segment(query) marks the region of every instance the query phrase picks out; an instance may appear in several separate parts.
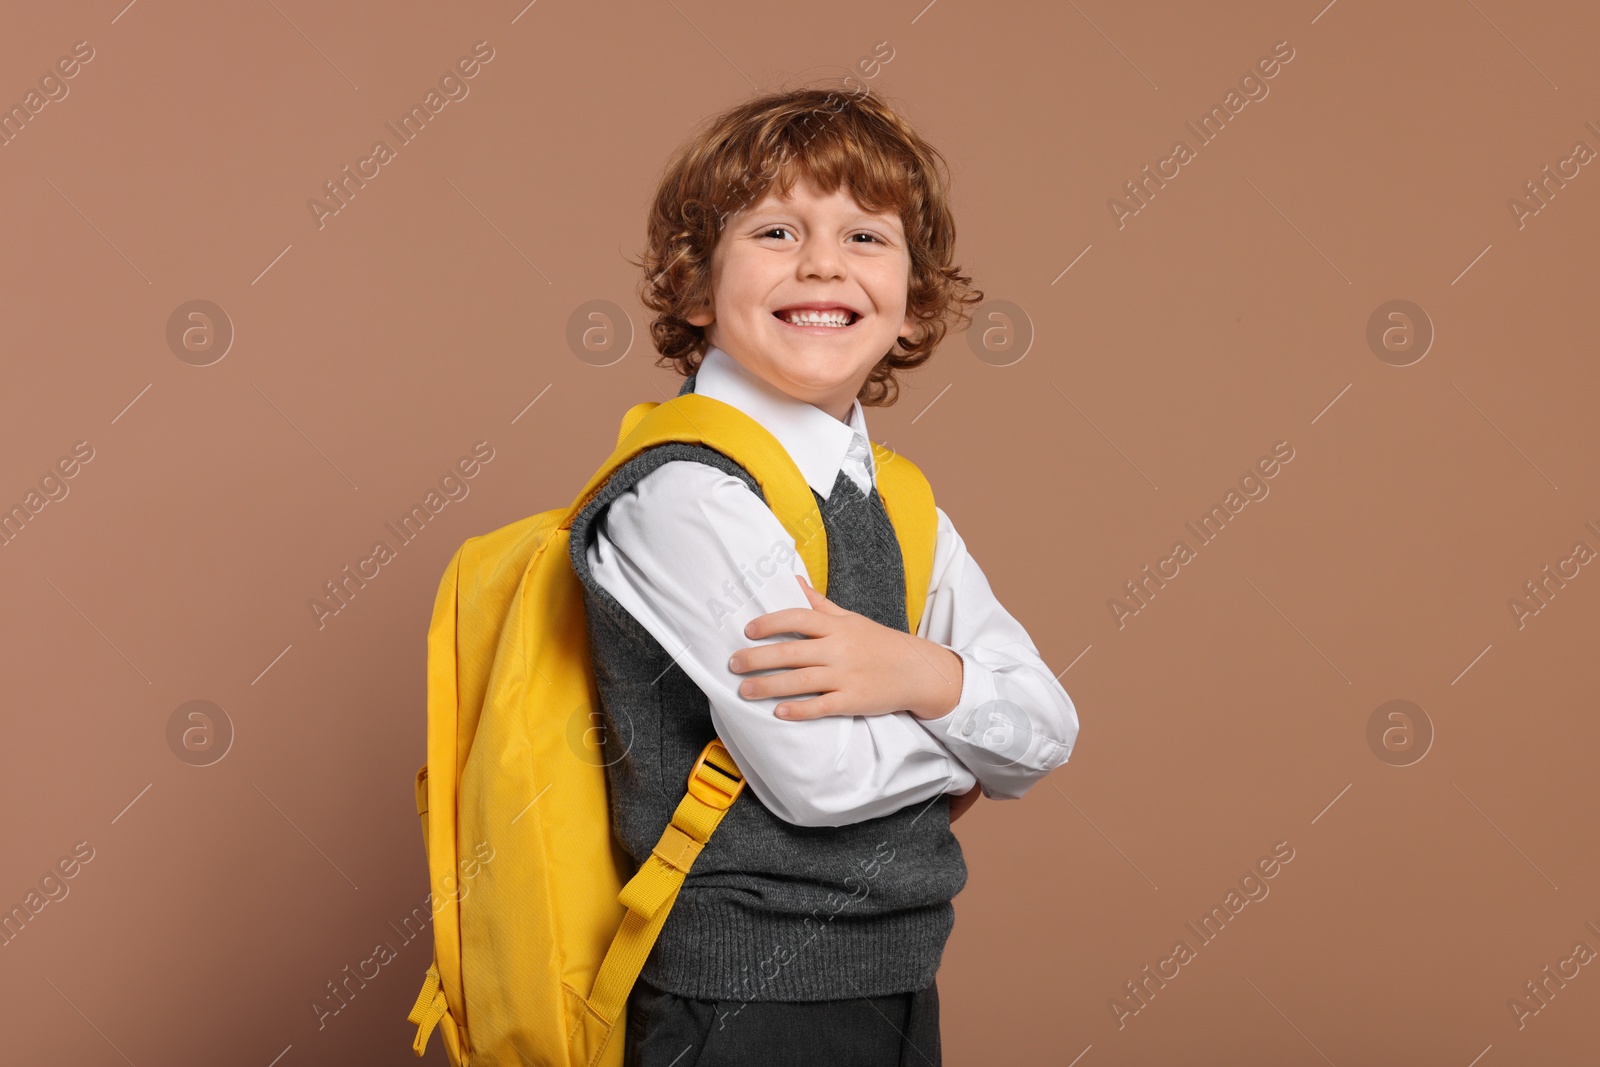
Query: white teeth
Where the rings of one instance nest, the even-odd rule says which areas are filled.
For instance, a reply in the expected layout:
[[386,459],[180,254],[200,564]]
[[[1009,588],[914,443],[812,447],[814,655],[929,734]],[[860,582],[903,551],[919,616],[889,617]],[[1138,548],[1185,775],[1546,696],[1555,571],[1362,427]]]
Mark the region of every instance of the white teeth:
[[851,313],[844,311],[832,311],[793,310],[780,313],[783,318],[792,324],[819,325],[841,327],[849,325],[851,320]]

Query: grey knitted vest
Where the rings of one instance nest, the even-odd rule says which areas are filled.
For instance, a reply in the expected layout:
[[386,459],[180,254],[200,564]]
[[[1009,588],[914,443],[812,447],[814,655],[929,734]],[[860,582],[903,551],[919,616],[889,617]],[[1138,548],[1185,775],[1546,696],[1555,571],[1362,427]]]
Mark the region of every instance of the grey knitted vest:
[[[965,885],[967,874],[961,847],[949,827],[949,793],[874,819],[840,827],[800,827],[776,817],[747,786],[736,800],[697,859],[640,975],[658,989],[701,1000],[808,1001],[875,996],[926,988],[933,980],[955,917],[951,900]],[[621,466],[571,524],[571,560],[583,586],[591,651],[605,725],[604,751],[614,834],[637,865],[650,854],[684,793],[690,767],[715,734],[707,697],[654,637],[595,581],[586,561],[595,523],[612,500],[662,463],[680,459],[705,463],[738,477],[762,497],[754,477],[728,456],[704,446],[674,441],[647,449]],[[908,633],[902,553],[877,489],[865,496],[842,469],[827,500],[813,490],[826,530],[829,564],[827,597],[836,604]],[[679,393],[692,392],[695,377],[689,377]]]

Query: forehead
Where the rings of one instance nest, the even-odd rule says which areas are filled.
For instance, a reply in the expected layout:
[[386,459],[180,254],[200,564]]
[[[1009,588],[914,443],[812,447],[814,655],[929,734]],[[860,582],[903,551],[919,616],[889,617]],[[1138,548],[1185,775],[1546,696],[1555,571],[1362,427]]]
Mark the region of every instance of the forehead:
[[811,210],[820,213],[880,217],[900,226],[899,214],[892,207],[879,211],[873,211],[861,204],[843,182],[831,193],[823,193],[808,175],[800,174],[795,178],[788,194],[783,193],[780,181],[774,180],[764,194],[747,208],[745,214],[751,214],[772,210]]

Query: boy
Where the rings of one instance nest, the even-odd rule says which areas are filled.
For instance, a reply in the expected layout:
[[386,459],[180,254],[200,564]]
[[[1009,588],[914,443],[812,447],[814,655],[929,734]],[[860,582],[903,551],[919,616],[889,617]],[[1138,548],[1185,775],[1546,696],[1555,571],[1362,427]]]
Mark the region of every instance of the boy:
[[668,821],[696,755],[714,735],[728,747],[748,782],[687,878],[629,1001],[626,1063],[641,1066],[940,1063],[936,969],[954,920],[951,900],[967,881],[960,845],[950,831],[952,796],[1016,797],[1069,757],[1079,729],[1075,709],[1021,626],[999,604],[941,508],[928,602],[917,635],[907,632],[904,561],[878,492],[862,407],[894,403],[897,373],[924,364],[952,322],[982,297],[951,262],[954,240],[941,156],[877,97],[803,90],[762,96],[713,119],[669,164],[652,209],[644,300],[658,314],[651,329],[661,357],[687,377],[683,387],[735,406],[764,426],[787,450],[814,491],[828,540],[829,596],[812,590],[792,538],[762,501],[752,476],[726,456],[696,444],[655,446],[622,466],[572,523],[572,562],[583,583],[592,655],[602,703],[614,830],[636,861],[643,861]]

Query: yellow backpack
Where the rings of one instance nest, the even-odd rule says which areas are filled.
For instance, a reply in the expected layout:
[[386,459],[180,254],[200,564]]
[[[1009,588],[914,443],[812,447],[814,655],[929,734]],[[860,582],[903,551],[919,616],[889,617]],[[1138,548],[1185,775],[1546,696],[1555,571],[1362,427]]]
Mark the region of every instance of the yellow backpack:
[[[612,835],[604,761],[598,739],[600,702],[591,665],[582,588],[569,557],[570,524],[619,466],[649,446],[674,441],[704,444],[735,460],[756,478],[768,505],[795,540],[815,589],[827,594],[826,537],[811,489],[787,452],[767,430],[732,405],[690,392],[663,403],[641,402],[624,415],[616,448],[570,507],[542,512],[465,542],[451,559],[438,590],[427,641],[427,762],[414,781],[430,876],[435,956],[409,1020],[418,1026],[413,1048],[419,1057],[436,1026],[455,1067],[621,1067],[627,997],[696,857],[744,785],[739,769],[718,740],[709,743],[692,770],[682,799],[648,861],[638,869]],[[931,488],[916,465],[874,441],[878,489],[903,550],[909,627],[916,633],[931,578],[936,520]]]

